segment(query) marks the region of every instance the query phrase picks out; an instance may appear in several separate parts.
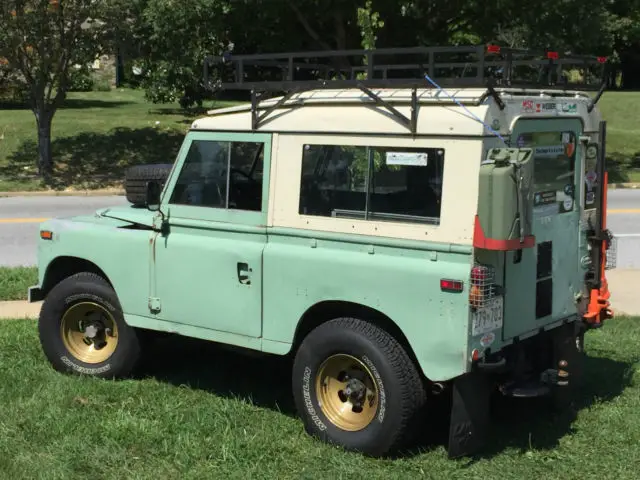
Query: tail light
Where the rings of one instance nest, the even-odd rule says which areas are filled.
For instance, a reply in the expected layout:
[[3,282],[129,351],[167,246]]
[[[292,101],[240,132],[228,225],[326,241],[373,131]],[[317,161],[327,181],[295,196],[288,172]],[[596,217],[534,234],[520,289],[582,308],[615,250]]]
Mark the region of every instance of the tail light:
[[496,295],[495,275],[495,271],[493,267],[484,265],[475,265],[471,271],[470,279],[469,300],[470,304],[473,308],[480,309],[485,308]]
[[440,282],[441,290],[447,292],[459,293],[463,291],[464,285],[462,281],[457,280],[445,279],[441,279]]

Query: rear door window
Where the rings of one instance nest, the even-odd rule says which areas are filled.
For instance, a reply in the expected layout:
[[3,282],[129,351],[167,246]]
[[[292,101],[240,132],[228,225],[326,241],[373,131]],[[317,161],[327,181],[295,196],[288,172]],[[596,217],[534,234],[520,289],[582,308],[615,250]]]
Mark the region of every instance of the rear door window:
[[576,135],[571,131],[546,131],[524,133],[519,136],[517,140],[518,147],[527,147],[533,149],[534,159],[534,213],[538,216],[544,216],[567,213],[574,211],[575,185],[575,158],[577,146]]

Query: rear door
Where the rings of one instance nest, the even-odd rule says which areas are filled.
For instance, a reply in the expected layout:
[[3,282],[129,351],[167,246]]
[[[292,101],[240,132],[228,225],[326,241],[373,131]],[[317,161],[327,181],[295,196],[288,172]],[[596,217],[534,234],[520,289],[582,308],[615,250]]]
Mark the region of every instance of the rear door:
[[534,204],[533,233],[536,238],[536,247],[517,252],[507,252],[505,271],[505,320],[503,334],[505,340],[534,331],[545,325],[577,313],[576,295],[580,290],[583,281],[579,258],[579,230],[582,188],[580,183],[582,162],[579,146],[579,139],[582,132],[581,118],[558,118],[554,119],[521,119],[515,124],[511,143],[518,147],[530,147],[534,149]]

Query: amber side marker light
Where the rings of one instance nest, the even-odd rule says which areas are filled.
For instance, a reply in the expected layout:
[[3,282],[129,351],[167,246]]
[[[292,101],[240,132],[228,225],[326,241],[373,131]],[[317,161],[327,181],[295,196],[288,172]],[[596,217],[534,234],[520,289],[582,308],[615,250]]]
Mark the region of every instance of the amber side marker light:
[[53,238],[53,233],[52,231],[44,230],[42,231],[40,231],[40,238],[44,240],[52,240]]

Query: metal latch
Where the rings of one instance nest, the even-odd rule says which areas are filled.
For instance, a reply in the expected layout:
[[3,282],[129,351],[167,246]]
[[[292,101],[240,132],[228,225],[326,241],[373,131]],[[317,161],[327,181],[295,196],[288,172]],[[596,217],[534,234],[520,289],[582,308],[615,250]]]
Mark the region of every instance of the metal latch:
[[150,311],[154,313],[157,313],[161,311],[161,302],[159,298],[153,297],[149,297],[149,301],[148,303]]

